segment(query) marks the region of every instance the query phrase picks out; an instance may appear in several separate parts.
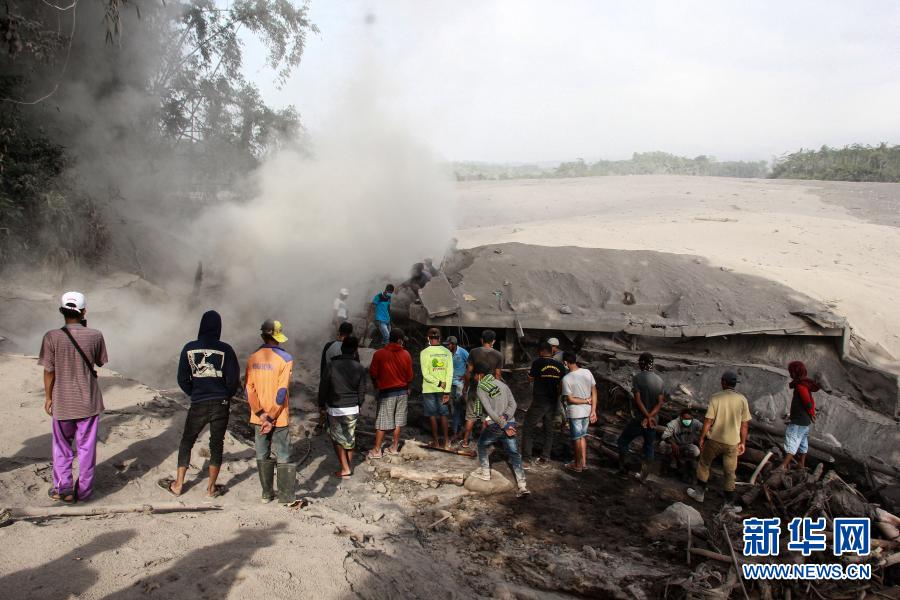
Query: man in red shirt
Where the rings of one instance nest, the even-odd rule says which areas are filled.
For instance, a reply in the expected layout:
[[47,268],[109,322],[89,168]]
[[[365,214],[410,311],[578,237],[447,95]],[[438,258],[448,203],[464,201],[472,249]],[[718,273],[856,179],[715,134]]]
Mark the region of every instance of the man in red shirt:
[[[84,295],[78,292],[68,292],[62,295],[60,311],[65,320],[64,328],[51,330],[44,335],[37,364],[44,366],[45,410],[52,418],[53,485],[49,492],[51,499],[70,503],[79,500],[88,500],[92,492],[100,414],[104,408],[96,367],[106,364],[108,357],[102,332],[86,327],[86,303]],[[73,458],[78,455],[78,479],[73,481]]]
[[373,355],[369,373],[378,391],[376,419],[375,424],[376,434],[374,448],[366,455],[370,458],[379,459],[383,456],[381,448],[386,432],[392,430],[392,444],[387,451],[390,455],[398,453],[401,429],[407,423],[407,409],[410,383],[413,378],[411,354],[403,348],[404,332],[399,329],[392,329],[389,334],[388,344]]

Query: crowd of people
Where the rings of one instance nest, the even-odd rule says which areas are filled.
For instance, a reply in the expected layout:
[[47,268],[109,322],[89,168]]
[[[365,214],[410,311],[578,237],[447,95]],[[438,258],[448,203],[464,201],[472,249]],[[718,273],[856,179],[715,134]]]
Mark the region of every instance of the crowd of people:
[[[575,352],[561,350],[558,338],[543,340],[527,374],[533,394],[520,429],[515,396],[504,378],[504,356],[495,348],[496,332],[483,330],[479,345],[467,351],[453,335],[443,339],[440,329],[430,328],[418,359],[422,406],[431,438],[430,444],[436,448],[469,451],[472,445],[479,464],[470,476],[491,480],[490,454],[493,447],[502,447],[515,476],[518,496],[527,496],[526,470],[549,468],[556,430],[568,431],[573,459],[561,467],[575,474],[590,470],[587,439],[590,425],[598,421],[598,393],[594,373],[580,365]],[[384,345],[374,353],[368,370],[359,361],[360,338],[356,337],[346,304],[348,290],[342,290],[333,310],[337,336],[322,348],[318,401],[320,415],[332,442],[337,462],[334,478],[352,477],[358,419],[370,380],[376,390],[375,441],[365,458],[374,461],[400,452],[402,429],[407,425],[411,386],[416,376],[404,332],[390,324],[390,302],[394,287],[389,285],[371,300],[371,311]],[[712,462],[721,457],[726,508],[741,511],[734,498],[737,460],[745,451],[751,418],[747,398],[737,390],[738,374],[727,370],[721,377],[721,391],[712,395],[702,421],[686,407],[663,427],[658,420],[667,396],[664,381],[654,370],[654,356],[645,352],[638,358],[628,419],[618,439],[619,471],[628,476],[630,443],[642,439],[641,468],[637,476],[645,479],[657,452],[691,484],[686,493],[697,502],[704,503]],[[45,333],[38,363],[44,367],[45,410],[52,418],[53,483],[48,496],[62,502],[84,501],[91,498],[99,420],[104,405],[95,369],[108,361],[103,334],[86,326],[86,298],[79,292],[66,292],[60,300],[65,326]],[[222,319],[212,309],[202,316],[197,339],[187,343],[179,354],[178,384],[190,400],[178,453],[176,477],[159,479],[158,487],[175,496],[181,495],[192,449],[203,429],[210,428],[210,451],[207,496],[216,497],[225,491],[218,481],[231,400],[242,386],[240,365],[232,347],[221,340]],[[291,462],[290,393],[293,358],[282,346],[287,340],[280,321],[268,319],[260,327],[261,346],[249,356],[243,378],[263,502],[294,503],[297,466]],[[784,447],[786,456],[783,467],[804,466],[810,426],[816,419],[814,394],[819,388],[800,361],[788,365],[793,393]],[[72,465],[77,454],[78,478],[74,480]]]

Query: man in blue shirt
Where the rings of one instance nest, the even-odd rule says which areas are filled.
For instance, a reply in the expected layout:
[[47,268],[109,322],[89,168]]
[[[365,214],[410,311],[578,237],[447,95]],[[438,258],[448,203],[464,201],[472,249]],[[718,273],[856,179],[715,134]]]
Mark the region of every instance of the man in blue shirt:
[[459,346],[456,336],[449,336],[445,342],[453,357],[453,378],[451,396],[451,409],[452,411],[451,434],[456,437],[462,429],[465,418],[465,412],[464,399],[462,393],[469,355],[469,352],[464,348]]
[[395,289],[392,284],[388,284],[383,292],[379,293],[373,298],[372,303],[375,324],[382,336],[383,340],[383,345],[387,345],[389,341],[391,317],[390,311],[390,307],[392,295]]

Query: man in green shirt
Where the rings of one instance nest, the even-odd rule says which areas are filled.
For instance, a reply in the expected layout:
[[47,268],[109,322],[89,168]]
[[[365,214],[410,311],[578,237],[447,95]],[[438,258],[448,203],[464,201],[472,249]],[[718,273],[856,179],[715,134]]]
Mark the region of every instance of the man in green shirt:
[[710,473],[711,463],[721,455],[724,481],[725,508],[739,513],[742,508],[734,503],[736,472],[738,457],[744,453],[749,430],[750,412],[747,398],[734,390],[739,380],[736,373],[728,371],[723,374],[721,381],[722,391],[713,395],[710,400],[699,442],[700,454],[697,470],[698,489],[689,488],[686,493],[697,502],[703,503]]
[[[422,373],[422,392],[424,415],[429,418],[433,440],[432,445],[449,449],[449,403],[454,371],[453,364],[453,357],[449,350],[441,344],[441,331],[436,328],[430,328],[427,335],[429,344],[420,354],[420,365]],[[441,447],[438,431],[438,419],[439,417],[444,443]]]

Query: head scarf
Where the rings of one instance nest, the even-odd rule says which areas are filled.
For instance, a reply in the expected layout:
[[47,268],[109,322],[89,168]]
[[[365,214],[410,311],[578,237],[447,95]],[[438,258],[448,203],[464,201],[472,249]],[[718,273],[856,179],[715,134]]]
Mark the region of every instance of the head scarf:
[[789,386],[790,388],[794,388],[798,385],[803,385],[811,392],[815,392],[821,389],[820,385],[816,382],[808,377],[807,369],[804,363],[800,361],[794,361],[788,364],[788,369],[791,379]]

